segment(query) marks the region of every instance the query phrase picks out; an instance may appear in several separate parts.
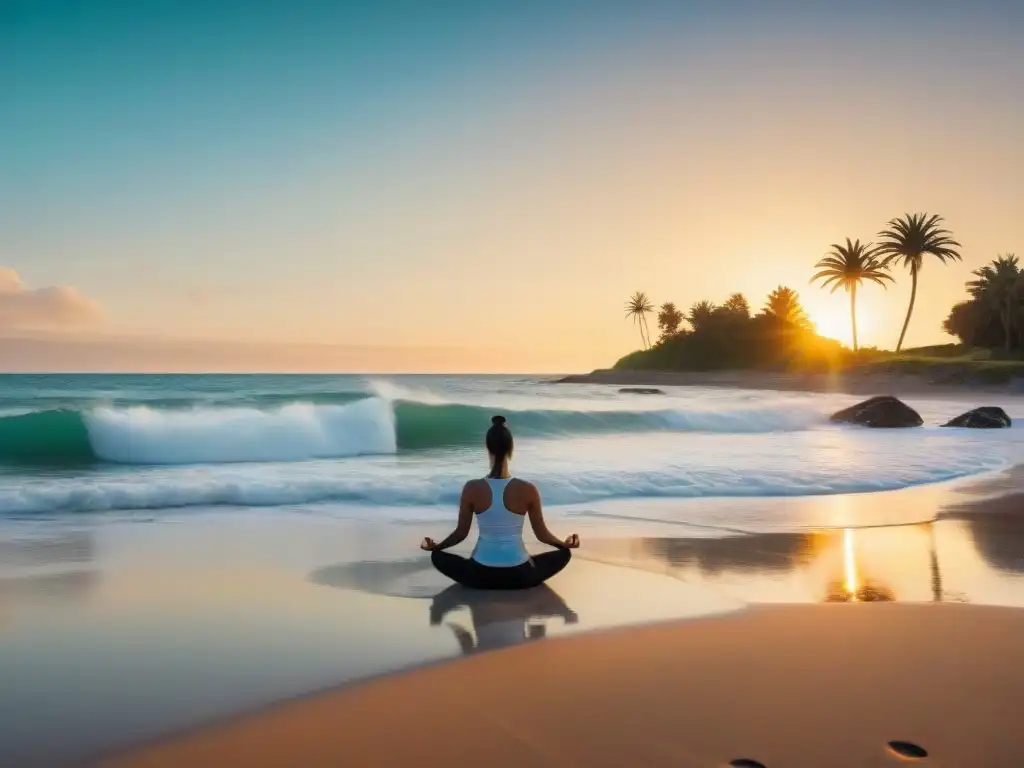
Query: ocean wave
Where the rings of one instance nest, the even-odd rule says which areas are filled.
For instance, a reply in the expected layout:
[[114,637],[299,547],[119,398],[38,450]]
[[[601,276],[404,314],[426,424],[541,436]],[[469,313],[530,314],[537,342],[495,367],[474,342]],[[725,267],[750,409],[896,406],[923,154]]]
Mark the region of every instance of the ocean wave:
[[[148,405],[95,407],[87,410],[52,410],[0,417],[0,463],[58,466],[103,462],[144,465],[255,462],[286,462],[390,453],[479,444],[494,409],[479,405],[370,396],[340,405],[299,402],[269,407],[232,407],[156,408]],[[519,437],[550,437],[658,431],[731,433],[738,434],[801,430],[822,422],[822,414],[806,407],[762,409],[747,407],[729,410],[614,410],[502,409]]]
[[[334,467],[301,468],[294,465],[278,464],[246,467],[209,467],[186,471],[170,468],[157,468],[128,475],[97,474],[73,479],[53,479],[0,490],[0,513],[14,516],[221,507],[256,508],[300,507],[334,502],[351,513],[372,515],[374,519],[408,519],[410,512],[393,511],[415,509],[414,516],[426,513],[448,516],[458,501],[464,478],[451,471],[416,476],[404,475],[399,483],[389,473],[337,472]],[[781,471],[767,467],[738,470],[720,467],[643,471],[580,470],[570,477],[553,472],[539,472],[530,476],[543,490],[546,506],[559,507],[628,499],[793,497],[883,491],[950,480],[1001,468],[1003,461],[980,458],[942,465],[836,474],[827,468]]]

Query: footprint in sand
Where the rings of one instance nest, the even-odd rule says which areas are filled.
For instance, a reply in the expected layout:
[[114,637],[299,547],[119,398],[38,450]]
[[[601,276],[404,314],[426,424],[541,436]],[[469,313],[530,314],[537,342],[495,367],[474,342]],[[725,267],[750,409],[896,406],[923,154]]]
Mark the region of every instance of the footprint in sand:
[[888,742],[888,746],[889,750],[898,756],[905,759],[914,760],[922,759],[928,756],[928,752],[923,747],[911,742],[897,740]]
[[[911,742],[895,740],[888,742],[888,746],[889,750],[898,756],[905,759],[914,760],[922,759],[928,756],[927,750],[916,744]],[[767,768],[764,764],[758,761],[746,758],[739,758],[730,761],[729,766],[732,768]]]

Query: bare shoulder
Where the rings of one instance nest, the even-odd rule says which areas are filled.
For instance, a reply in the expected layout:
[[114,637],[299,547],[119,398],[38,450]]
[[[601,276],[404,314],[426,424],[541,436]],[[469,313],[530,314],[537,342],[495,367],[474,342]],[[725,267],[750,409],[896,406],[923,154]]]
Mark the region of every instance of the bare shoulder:
[[515,478],[514,483],[516,493],[529,500],[536,500],[540,496],[539,491],[533,483],[519,478]]
[[482,489],[487,487],[485,481],[481,479],[471,479],[466,482],[463,487],[462,492],[463,497],[471,497],[478,496]]

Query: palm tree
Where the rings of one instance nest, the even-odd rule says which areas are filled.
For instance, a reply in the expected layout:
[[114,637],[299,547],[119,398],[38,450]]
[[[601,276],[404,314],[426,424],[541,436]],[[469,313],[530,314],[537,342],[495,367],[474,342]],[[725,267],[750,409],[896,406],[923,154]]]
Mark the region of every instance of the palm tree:
[[900,352],[915,304],[919,272],[925,255],[932,255],[944,264],[948,261],[960,261],[962,257],[957,249],[962,246],[952,238],[952,233],[941,226],[943,220],[941,216],[919,213],[905,215],[901,218],[892,219],[886,228],[879,233],[879,243],[877,255],[882,258],[882,265],[888,267],[894,261],[909,269],[912,279],[912,289],[907,313],[895,352]]
[[688,320],[695,331],[706,328],[711,321],[717,308],[715,304],[707,300],[703,300],[693,304],[686,318]]
[[1022,300],[1021,285],[1021,271],[1018,265],[1018,259],[1013,253],[999,256],[989,264],[971,273],[978,278],[967,283],[968,289],[974,299],[980,302],[1000,318],[1004,334],[1004,350],[1009,351],[1012,345],[1012,338],[1017,322]]
[[[1016,290],[1019,300],[1014,318],[1018,328],[1024,328],[1024,269],[1022,269],[1016,281]],[[1024,346],[1024,336],[1019,330],[1018,335],[1018,346]]]
[[769,294],[764,309],[764,313],[785,323],[809,331],[811,324],[799,300],[799,294],[789,287],[779,286]]
[[647,348],[651,347],[649,340],[650,337],[646,319],[646,315],[654,311],[654,306],[644,292],[637,291],[633,294],[625,304],[626,318],[633,318],[640,330],[643,345]]
[[856,310],[856,295],[859,284],[868,279],[885,287],[885,282],[894,280],[875,253],[876,249],[869,243],[861,244],[859,239],[853,242],[847,237],[845,245],[833,244],[829,253],[815,265],[820,271],[811,278],[812,283],[822,279],[822,288],[832,287],[832,293],[843,287],[850,295],[850,309],[852,328],[853,351],[858,349]]

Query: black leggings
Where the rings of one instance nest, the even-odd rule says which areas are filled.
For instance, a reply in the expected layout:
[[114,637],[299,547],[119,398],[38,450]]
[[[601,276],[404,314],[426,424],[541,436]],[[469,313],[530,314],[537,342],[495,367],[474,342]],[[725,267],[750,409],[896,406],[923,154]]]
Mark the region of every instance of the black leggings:
[[517,566],[507,567],[494,567],[482,565],[471,558],[465,558],[445,551],[435,550],[431,553],[431,559],[434,566],[438,571],[461,585],[474,589],[505,590],[525,589],[538,586],[565,568],[571,559],[571,551],[567,549],[557,549],[530,558],[527,562]]

